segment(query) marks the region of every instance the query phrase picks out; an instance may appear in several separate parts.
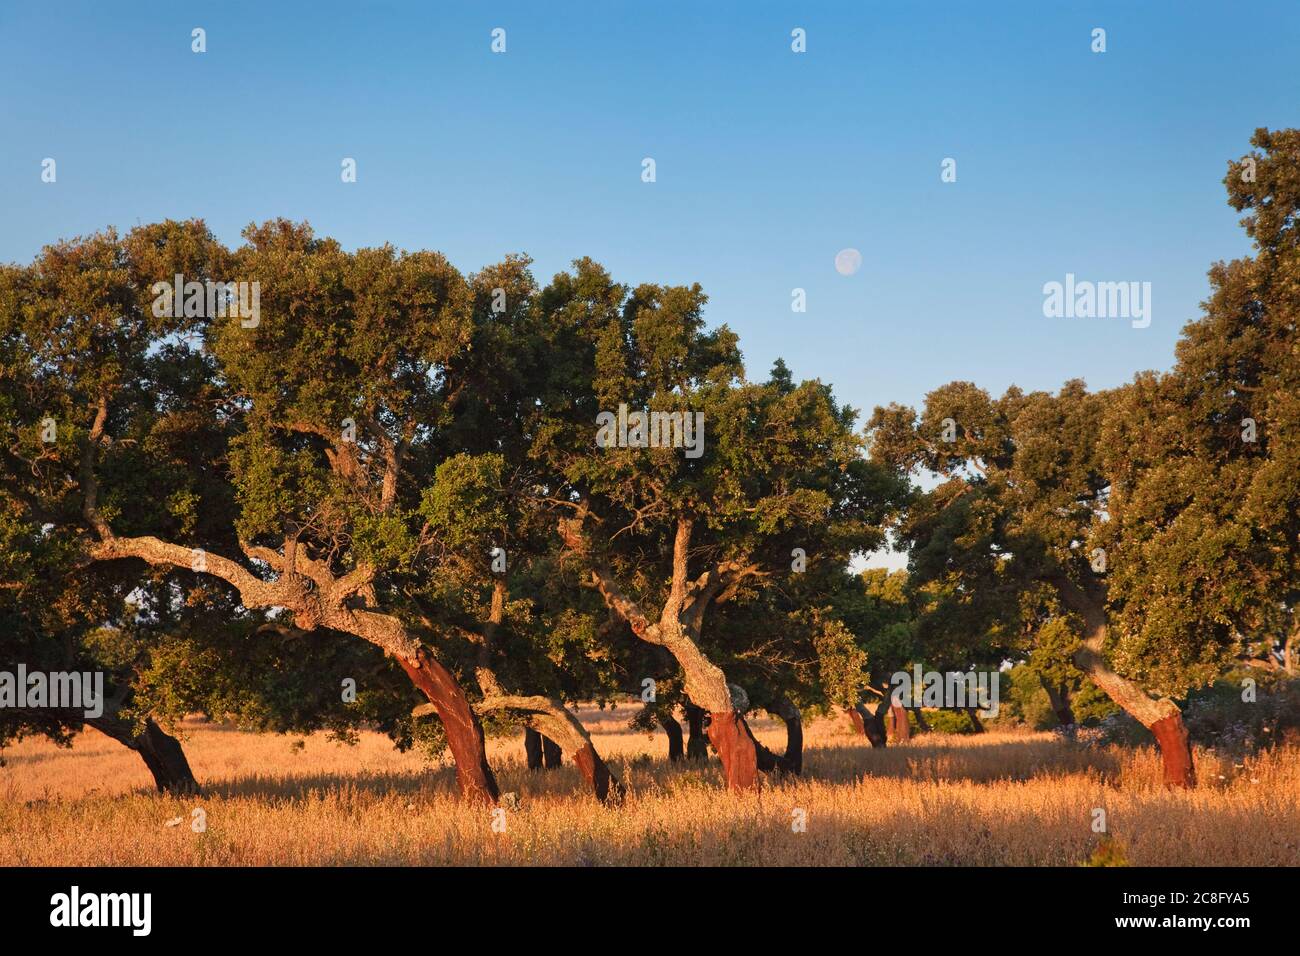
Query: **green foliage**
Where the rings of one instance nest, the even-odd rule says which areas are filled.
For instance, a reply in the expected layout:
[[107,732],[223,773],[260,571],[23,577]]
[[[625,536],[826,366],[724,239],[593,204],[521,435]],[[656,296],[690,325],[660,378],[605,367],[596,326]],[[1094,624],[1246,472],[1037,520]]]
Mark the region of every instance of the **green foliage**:
[[501,536],[508,525],[509,515],[501,493],[506,465],[503,456],[494,453],[475,456],[461,454],[452,457],[438,465],[431,484],[424,489],[420,510],[430,530],[440,538],[448,548],[485,547],[495,535]]
[[1048,730],[1058,726],[1059,722],[1038,675],[1033,668],[1023,664],[1012,668],[1008,675],[1008,679],[1002,686],[1003,695],[999,703],[999,718],[1017,722],[1035,730]]
[[861,647],[855,634],[840,620],[817,613],[813,621],[815,629],[813,643],[818,664],[822,695],[827,703],[849,708],[858,702],[863,681],[863,675],[868,669],[868,654]]
[[976,733],[975,728],[966,714],[955,710],[930,710],[925,712],[925,718],[932,731],[938,733],[963,735]]
[[[1258,672],[1238,672],[1192,694],[1184,711],[1189,733],[1196,742],[1230,755],[1237,756],[1280,745],[1287,741],[1300,742],[1300,679],[1283,674],[1262,674]],[[1254,682],[1252,700],[1247,692],[1248,682]]]

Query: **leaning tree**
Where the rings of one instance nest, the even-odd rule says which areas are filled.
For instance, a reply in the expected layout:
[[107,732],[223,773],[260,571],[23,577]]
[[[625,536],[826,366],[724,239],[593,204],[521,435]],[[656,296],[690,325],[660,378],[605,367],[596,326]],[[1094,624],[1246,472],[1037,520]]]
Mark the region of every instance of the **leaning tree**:
[[1115,652],[1124,665],[1153,682],[1203,684],[1215,678],[1232,656],[1253,659],[1249,646],[1254,635],[1272,633],[1283,616],[1283,660],[1293,669],[1300,630],[1300,481],[1300,222],[1300,130],[1255,132],[1252,153],[1231,164],[1224,180],[1232,207],[1248,212],[1242,223],[1254,244],[1254,255],[1213,265],[1204,316],[1186,325],[1176,350],[1177,362],[1167,374],[1143,374],[1117,393],[1104,420],[1101,444],[1113,485],[1111,518],[1101,539],[1111,557],[1110,592],[1122,639]]
[[[1112,626],[1108,573],[1114,566],[1116,525],[1107,521],[1116,501],[1100,441],[1103,417],[1114,397],[1088,392],[1082,382],[1070,381],[1056,394],[1010,390],[998,400],[966,381],[951,383],[928,394],[922,414],[897,405],[875,410],[873,454],[904,468],[924,469],[947,478],[913,508],[903,532],[914,551],[927,552],[937,548],[951,558],[931,565],[933,575],[959,576],[959,593],[1014,592],[1050,585],[1062,608],[1076,616],[1083,637],[1073,655],[1075,663],[1102,691],[1154,733],[1163,759],[1165,782],[1171,786],[1191,786],[1195,781],[1190,742],[1175,696],[1181,696],[1198,678],[1196,671],[1179,670],[1177,682],[1148,682],[1116,652],[1126,633]],[[1207,642],[1204,634],[1182,632],[1168,636],[1195,658]]]
[[[5,303],[23,329],[23,354],[33,377],[48,381],[43,408],[27,404],[19,442],[38,449],[34,500],[77,535],[85,564],[131,561],[195,572],[226,582],[247,612],[287,611],[295,628],[358,636],[393,657],[439,711],[464,795],[495,801],[497,786],[485,759],[482,728],[458,682],[405,612],[401,591],[410,542],[420,535],[412,511],[423,477],[408,470],[446,413],[444,369],[471,338],[470,293],[465,281],[442,257],[429,253],[397,254],[390,247],[347,254],[333,241],[315,238],[308,227],[277,221],[246,230],[247,245],[230,254],[197,222],[140,226],[121,241],[112,232],[50,247],[16,277]],[[249,314],[206,295],[209,283],[258,282],[261,311]],[[158,302],[175,275],[187,285]],[[184,308],[168,308],[184,294]]]
[[552,349],[551,379],[541,399],[546,415],[534,441],[534,454],[550,468],[538,492],[556,511],[561,538],[589,582],[641,640],[668,649],[680,668],[686,697],[708,714],[708,737],[721,759],[729,787],[740,790],[758,786],[758,749],[741,713],[743,693],[705,651],[704,630],[709,609],[788,574],[797,548],[811,561],[839,562],[876,546],[899,485],[894,475],[864,460],[852,410],[838,406],[827,387],[814,381],[794,385],[779,375],[766,383],[746,382],[735,337],[725,326],[708,332],[701,315],[705,297],[697,287],[618,286],[595,264],[582,259],[571,274],[560,274],[540,296]]

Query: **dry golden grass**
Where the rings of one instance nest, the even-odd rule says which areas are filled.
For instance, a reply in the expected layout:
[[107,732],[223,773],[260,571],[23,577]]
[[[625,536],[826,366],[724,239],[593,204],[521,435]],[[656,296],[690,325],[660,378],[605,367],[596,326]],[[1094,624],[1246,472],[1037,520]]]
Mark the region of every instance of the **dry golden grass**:
[[[1300,751],[1289,748],[1235,766],[1198,752],[1201,789],[1173,794],[1160,788],[1153,750],[1083,750],[1042,734],[989,733],[980,737],[925,735],[906,745],[873,752],[845,721],[821,720],[808,726],[804,776],[742,798],[722,792],[716,757],[704,768],[665,761],[666,740],[626,730],[630,710],[580,710],[599,748],[631,790],[623,809],[603,809],[581,791],[574,768],[532,774],[524,767],[521,738],[490,740],[489,753],[503,791],[517,792],[521,805],[506,812],[506,833],[492,832],[490,812],[457,801],[452,768],[395,752],[386,739],[369,733],[353,748],[314,734],[296,747],[294,737],[249,734],[196,722],[185,727],[188,758],[207,792],[196,799],[157,796],[139,758],[95,732],[84,734],[69,751],[29,739],[5,752],[0,777],[0,865],[78,865],[541,864],[726,865],[1075,865],[1089,856],[1100,839],[1092,828],[1094,807],[1106,809],[1108,826],[1134,865],[1300,865]],[[769,721],[756,721],[756,734],[772,747],[783,746],[783,732]],[[206,811],[207,832],[194,833],[188,823],[196,806]],[[792,831],[796,809],[806,811],[806,832]]]

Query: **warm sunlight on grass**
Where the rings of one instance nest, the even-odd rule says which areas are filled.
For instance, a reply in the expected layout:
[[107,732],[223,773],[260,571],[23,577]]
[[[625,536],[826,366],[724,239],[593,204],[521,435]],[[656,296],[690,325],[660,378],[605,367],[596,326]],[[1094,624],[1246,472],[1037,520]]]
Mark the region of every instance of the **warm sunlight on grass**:
[[[190,801],[158,796],[138,756],[92,731],[81,736],[70,751],[31,739],[6,750],[0,774],[0,864],[43,865],[554,864],[807,865],[978,864],[1075,865],[1089,856],[1102,836],[1093,831],[1094,808],[1105,808],[1108,827],[1134,865],[1300,865],[1300,750],[1284,750],[1236,765],[1197,753],[1202,787],[1191,792],[1169,793],[1160,788],[1153,750],[1084,750],[1045,734],[923,735],[910,744],[873,752],[843,719],[809,724],[804,776],[740,798],[721,791],[717,758],[704,767],[666,762],[666,738],[627,731],[628,710],[580,710],[600,750],[631,790],[623,809],[605,809],[581,792],[577,771],[529,772],[523,765],[522,739],[490,740],[489,754],[504,791],[519,794],[519,808],[507,811],[506,833],[493,833],[489,811],[460,804],[449,765],[429,767],[420,756],[396,753],[385,738],[368,733],[355,748],[325,739],[248,734],[201,723],[186,724],[186,751],[206,793]],[[778,750],[785,737],[773,722],[755,721],[756,735]],[[190,813],[198,806],[206,812],[207,832],[193,833]],[[806,811],[807,832],[792,832],[795,809]]]

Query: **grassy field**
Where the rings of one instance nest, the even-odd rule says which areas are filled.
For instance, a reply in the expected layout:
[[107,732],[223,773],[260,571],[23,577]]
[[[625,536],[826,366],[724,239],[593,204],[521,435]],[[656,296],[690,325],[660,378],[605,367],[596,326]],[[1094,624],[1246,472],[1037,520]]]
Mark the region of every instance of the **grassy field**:
[[[306,738],[250,734],[200,722],[184,726],[186,752],[206,793],[190,800],[158,796],[138,756],[90,730],[69,750],[31,739],[6,750],[0,774],[0,865],[298,865],[302,864],[795,865],[1075,865],[1089,858],[1103,837],[1093,830],[1094,809],[1105,809],[1107,829],[1132,865],[1300,865],[1300,749],[1283,749],[1236,765],[1199,751],[1200,789],[1174,794],[1161,789],[1153,750],[1085,749],[1044,734],[926,735],[900,746],[873,752],[843,719],[814,721],[806,729],[805,775],[739,798],[722,791],[716,757],[703,767],[666,762],[666,738],[627,730],[630,710],[580,710],[601,753],[630,788],[623,808],[607,810],[582,793],[575,769],[530,773],[523,764],[522,737],[490,740],[489,753],[503,791],[518,794],[518,807],[505,812],[505,832],[493,832],[490,810],[463,806],[455,797],[452,768],[393,750],[386,738],[370,734],[351,747],[317,735]],[[784,733],[772,722],[758,720],[754,730],[770,747],[783,747]],[[190,824],[196,807],[206,815],[206,831],[195,833]]]

